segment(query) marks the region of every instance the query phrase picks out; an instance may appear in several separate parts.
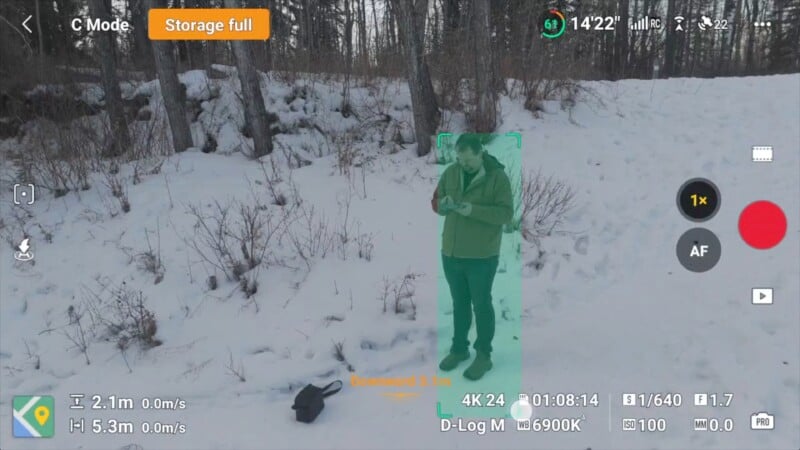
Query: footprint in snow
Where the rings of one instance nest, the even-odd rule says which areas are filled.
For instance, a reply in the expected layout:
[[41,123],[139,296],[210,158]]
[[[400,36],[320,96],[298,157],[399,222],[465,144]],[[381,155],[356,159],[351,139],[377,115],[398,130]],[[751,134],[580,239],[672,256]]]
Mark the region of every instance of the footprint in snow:
[[774,321],[761,321],[759,324],[759,328],[768,335],[772,336],[776,335],[778,331],[782,328],[780,322]]
[[607,253],[600,262],[595,263],[594,268],[596,274],[602,277],[608,273],[608,267],[610,263],[610,259]]
[[360,348],[363,350],[376,350],[380,347],[379,346],[376,342],[369,340],[366,339],[361,341]]
[[581,236],[575,241],[574,250],[579,254],[584,256],[588,254],[589,238],[588,236]]
[[555,261],[552,265],[551,278],[551,280],[556,280],[558,276],[560,269],[560,263],[559,261]]
[[557,311],[561,304],[561,299],[559,294],[556,290],[548,289],[546,292],[546,298],[545,300],[548,307],[551,311]]

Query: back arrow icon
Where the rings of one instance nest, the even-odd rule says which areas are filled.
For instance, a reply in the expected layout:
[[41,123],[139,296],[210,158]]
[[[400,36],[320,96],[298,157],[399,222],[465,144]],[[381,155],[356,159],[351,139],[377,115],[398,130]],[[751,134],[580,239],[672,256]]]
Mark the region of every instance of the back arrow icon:
[[28,32],[32,34],[33,33],[31,29],[27,26],[27,22],[34,16],[30,15],[22,22],[22,25]]

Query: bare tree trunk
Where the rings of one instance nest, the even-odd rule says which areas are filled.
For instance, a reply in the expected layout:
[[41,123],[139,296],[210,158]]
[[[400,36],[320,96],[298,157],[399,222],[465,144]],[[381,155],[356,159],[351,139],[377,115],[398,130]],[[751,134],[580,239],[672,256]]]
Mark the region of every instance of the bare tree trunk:
[[266,0],[266,6],[270,11],[270,17],[271,25],[270,38],[264,42],[265,52],[264,50],[265,62],[265,66],[264,71],[267,72],[274,69],[273,62],[275,59],[275,55],[278,55],[278,60],[283,55],[282,50],[285,41],[289,38],[284,30],[286,29],[285,15],[280,13],[283,9],[281,0]]
[[797,40],[793,42],[788,42],[788,34],[784,30],[784,26],[791,27],[792,20],[786,17],[788,1],[785,0],[773,1],[771,12],[772,26],[769,33],[766,68],[770,73],[780,73],[793,65],[791,60],[798,44]]
[[753,0],[752,14],[749,21],[751,30],[746,48],[746,71],[748,74],[752,74],[754,63],[754,50],[757,33],[755,29],[751,24],[759,20],[759,0]]
[[613,77],[614,68],[615,62],[615,51],[614,49],[616,40],[613,34],[609,33],[603,33],[603,40],[604,44],[603,48],[605,73],[608,77]]
[[[530,45],[526,40],[527,29],[526,25],[527,17],[527,12],[524,0],[514,0],[512,3],[512,17],[510,23],[510,39],[512,43],[511,52],[523,56],[524,60]],[[522,64],[520,68],[524,71],[525,64]]]
[[[172,41],[152,40],[154,60],[172,136],[174,152],[182,152],[193,146],[193,142],[186,113],[185,102],[185,88],[179,81],[177,74],[177,64],[175,58],[175,49]],[[164,0],[149,0],[149,8],[166,7]]]
[[[650,49],[648,45],[649,39],[649,35],[648,30],[644,30],[639,37],[639,43],[637,52],[637,71],[640,77],[646,77],[652,72],[653,68]],[[644,0],[642,7],[642,15],[649,15],[650,5],[650,0]],[[672,22],[670,17],[666,22],[667,26],[671,26]],[[635,43],[637,39],[637,35],[632,33],[632,39]],[[634,17],[638,17],[637,13]]]
[[[268,71],[267,58],[266,52],[267,48],[264,41],[253,41],[249,44],[253,57],[253,65],[257,70]],[[267,7],[267,0],[244,0],[244,4],[243,7],[248,8],[263,8]],[[238,7],[242,7],[240,4]]]
[[474,131],[480,133],[489,133],[495,130],[497,123],[497,112],[496,71],[491,43],[491,32],[489,26],[490,9],[489,0],[472,0],[471,22],[472,26],[471,32],[474,43],[472,55],[474,63],[475,91],[476,99],[474,116],[472,120]]
[[316,57],[316,53],[314,45],[315,40],[314,39],[315,33],[314,26],[314,22],[312,19],[312,8],[310,0],[303,0],[303,21],[304,25],[301,29],[303,39],[302,40],[304,49],[308,58],[309,70],[311,61]]
[[378,23],[376,8],[376,0],[372,0],[372,11],[374,27],[375,37],[375,52],[376,60],[381,51],[381,46],[380,31]]
[[[695,27],[687,26],[686,31],[681,37],[681,59],[679,60],[680,66],[678,70],[680,70],[679,74],[686,77],[688,73],[694,70],[693,66],[694,64],[694,56],[691,50],[694,37],[696,33],[700,34]],[[687,15],[693,14],[695,2],[695,0],[689,0],[686,11]]]
[[621,26],[618,26],[616,32],[616,41],[614,46],[615,58],[613,75],[613,79],[617,79],[625,76],[628,66],[627,62],[629,55],[629,33],[628,20],[630,16],[629,7],[629,0],[620,0],[618,10],[621,17]]
[[[712,72],[715,67],[716,67],[715,62],[718,61],[717,49],[717,45],[721,38],[718,38],[717,33],[713,32],[709,34],[711,39],[711,44],[709,48],[709,57],[705,59],[709,62],[705,68],[707,72]],[[718,3],[713,1],[713,8],[711,17],[716,19],[718,8]],[[706,76],[710,75],[709,73],[705,73]]]
[[452,42],[456,39],[453,35],[459,27],[461,14],[459,0],[443,0],[444,3],[443,8],[443,38],[445,43]]
[[[273,46],[273,39],[275,36],[275,30],[271,28],[270,33],[270,38],[264,41],[260,41],[255,45],[263,46],[263,61],[262,72],[267,73],[273,69],[273,52],[278,50],[274,50],[273,47],[278,47],[281,45],[277,43]],[[276,0],[263,0],[263,5],[270,10],[270,15],[271,27],[272,27],[276,19],[276,11],[280,11],[280,6]],[[279,39],[284,38],[284,36],[280,36]]]
[[359,0],[359,39],[361,43],[360,56],[362,66],[361,69],[363,71],[369,68],[369,50],[367,31],[366,4],[366,0]]
[[[659,61],[657,48],[659,47],[660,33],[655,32],[651,33],[648,29],[642,32],[641,47],[641,51],[643,62],[643,74],[649,77],[653,77],[656,64]],[[651,17],[657,16],[656,7],[659,2],[651,0],[644,0],[643,13]],[[675,27],[672,18],[666,18],[666,27]]]
[[[119,156],[125,153],[130,147],[131,141],[122,103],[121,92],[116,71],[116,60],[114,40],[114,32],[107,32],[97,31],[95,35],[95,42],[98,48],[103,83],[105,107],[109,117],[112,144],[108,150],[111,156]],[[103,20],[110,20],[111,15],[104,0],[91,0],[89,6],[93,17]]]
[[[637,42],[640,37],[646,40],[646,31],[642,30],[640,34],[645,36],[639,36],[635,33],[628,33],[628,39],[627,43],[629,50],[630,71],[633,78],[637,78],[641,77],[639,56],[641,56],[642,48],[637,47]],[[635,18],[648,15],[645,8],[644,13],[640,13],[639,0],[633,0],[632,17]]]
[[433,53],[438,55],[441,51],[442,47],[442,42],[440,22],[440,1],[434,0],[433,3],[433,22],[431,34],[431,38]]
[[[188,62],[188,66],[193,69],[206,68],[206,59],[204,56],[203,41],[186,41],[186,50]],[[197,0],[184,0],[185,8],[197,8],[206,7],[209,5],[203,5]]]
[[35,18],[38,40],[38,51],[40,56],[44,54],[44,39],[42,30],[41,21],[40,0],[35,0]]
[[428,10],[428,0],[416,0],[414,7],[414,20],[416,25],[417,35],[416,33],[417,40],[416,47],[419,52],[421,74],[420,83],[422,94],[427,101],[428,106],[425,109],[426,119],[431,125],[431,132],[435,131],[438,127],[441,120],[441,116],[431,78],[428,65],[424,58],[425,50],[426,22]]
[[[253,64],[253,56],[250,41],[234,40],[231,43],[241,86],[245,117],[249,133],[253,140],[254,148],[253,157],[258,158],[271,153],[273,149],[272,139],[269,128],[266,110],[263,98],[258,74]],[[236,0],[225,0],[225,6],[229,8],[236,8]]]
[[396,3],[393,1],[385,3],[387,8],[384,8],[384,16],[386,32],[386,40],[385,44],[387,49],[396,49],[398,42],[395,25],[395,14],[400,14],[393,11],[395,8],[391,7]]
[[[688,74],[684,71],[683,76],[692,76],[696,75],[698,62],[704,58],[703,51],[703,33],[695,29],[695,27],[687,26],[687,31],[692,30],[687,36],[687,40],[691,35],[691,42],[687,47],[687,51],[686,53],[691,60],[690,66]],[[693,9],[689,9],[688,17],[700,17],[700,13],[702,9],[703,2],[699,0],[696,1],[690,0],[690,4],[694,4],[695,8]]]
[[[747,26],[748,32],[746,33],[743,31],[739,33],[739,38],[736,40],[734,54],[735,60],[733,64],[737,69],[738,74],[742,74],[742,63],[743,59],[742,46],[744,39],[750,39],[754,26]],[[744,0],[742,8],[741,16],[746,18],[747,22],[743,22],[743,25],[753,23],[749,21],[750,13],[749,0]],[[740,21],[742,20],[740,16]]]
[[417,144],[417,155],[422,156],[430,153],[431,139],[440,121],[440,114],[434,93],[427,65],[424,59],[424,33],[428,2],[427,0],[392,0],[399,30],[404,46],[404,52],[407,63],[408,80],[412,103]]
[[361,4],[362,0],[353,0],[355,1],[353,14],[356,16],[354,22],[357,27],[355,35],[356,40],[355,51],[358,55],[360,64],[363,61],[364,47],[364,41],[362,38],[362,30],[364,22],[362,21],[361,8]]
[[353,47],[352,43],[353,33],[353,14],[351,0],[343,0],[345,12],[345,28],[344,32],[345,48],[345,68],[342,97],[342,103],[340,108],[342,116],[346,118],[350,116],[352,109],[350,103],[350,82],[353,64]]
[[[668,0],[667,7],[667,19],[671,26],[667,27],[666,34],[664,52],[663,77],[669,77],[674,75],[675,69],[676,37],[676,33],[674,24],[672,24],[672,20],[676,15],[676,0]],[[688,27],[688,24],[684,24],[684,28]]]
[[133,27],[133,43],[135,63],[137,66],[142,67],[149,76],[153,76],[153,57],[152,48],[148,36],[146,16],[147,18],[147,9],[144,4],[144,0],[129,0],[129,8],[131,12],[131,19]]
[[[727,66],[726,56],[729,56],[728,48],[733,44],[731,32],[736,28],[733,21],[733,15],[736,0],[723,0],[723,9],[722,14],[723,20],[727,21],[728,27],[728,31],[720,37],[720,50],[718,56],[715,60],[715,64],[713,65],[715,73],[721,75]],[[716,15],[711,17],[716,18]]]
[[[739,48],[739,42],[741,38],[739,30],[744,24],[741,21],[742,0],[736,0],[734,10],[728,23],[729,31],[730,35],[727,44],[726,52],[724,56],[725,64],[724,70],[726,75],[731,75],[736,65],[733,61],[733,56],[734,48],[738,54]],[[738,61],[738,56],[736,58]]]

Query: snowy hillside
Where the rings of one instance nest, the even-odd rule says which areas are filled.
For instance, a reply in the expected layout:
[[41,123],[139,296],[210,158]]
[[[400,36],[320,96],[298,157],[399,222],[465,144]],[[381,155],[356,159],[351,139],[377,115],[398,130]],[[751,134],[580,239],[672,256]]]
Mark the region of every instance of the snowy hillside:
[[[153,449],[471,448],[570,449],[800,449],[800,222],[800,75],[589,83],[572,110],[557,101],[543,103],[538,119],[522,107],[522,100],[502,97],[500,133],[520,132],[523,169],[555,177],[576,190],[575,205],[558,233],[523,247],[522,317],[511,317],[521,329],[523,393],[599,393],[598,408],[535,408],[534,417],[584,417],[580,434],[519,432],[510,418],[503,433],[440,432],[435,388],[352,387],[350,377],[433,377],[452,329],[438,326],[439,219],[428,204],[440,169],[430,158],[416,158],[407,86],[395,81],[351,89],[352,116],[342,117],[341,85],[334,81],[265,79],[265,105],[275,116],[276,151],[259,163],[250,159],[236,77],[209,78],[199,70],[181,75],[193,108],[195,150],[123,165],[115,176],[90,175],[90,189],[56,198],[41,188],[33,206],[16,206],[5,196],[0,208],[0,278],[0,449],[132,448]],[[736,227],[741,210],[756,199],[776,202],[788,216],[789,229],[780,246],[757,251],[743,242]],[[242,213],[263,225],[266,251],[252,256],[260,264],[233,269],[216,259],[206,240],[217,228],[220,211],[228,211],[225,241],[238,256]],[[20,439],[12,437],[12,398],[16,395],[54,395],[56,431],[51,439]],[[722,260],[709,272],[693,274],[678,264],[675,247],[679,236],[696,225],[712,230],[722,243]],[[722,193],[719,213],[701,225],[686,220],[675,205],[678,187],[694,176],[711,179]],[[299,388],[309,383],[322,386],[337,378],[346,384],[312,425],[295,422],[291,404]],[[109,331],[98,319],[120,314],[119,300],[141,304],[154,315],[157,330]],[[69,410],[71,393],[95,394],[135,399],[135,410]],[[622,406],[621,394],[628,393],[682,393],[683,406],[641,409]],[[123,85],[126,98],[149,98],[152,117],[160,117],[158,84]],[[621,432],[622,418],[666,418],[666,432]],[[736,428],[729,433],[692,431],[693,417],[733,418]],[[694,407],[691,401],[694,392],[735,394],[728,408]],[[92,419],[134,422],[134,434],[91,433]],[[173,411],[142,409],[142,397],[185,400],[186,408]],[[142,434],[142,422],[186,425],[186,433],[172,435]],[[764,411],[776,416],[774,431],[750,431],[750,414]],[[751,305],[751,287],[774,287],[775,305]],[[752,145],[773,145],[776,162],[759,164],[751,162]],[[28,232],[35,261],[16,262],[12,250]],[[2,191],[12,193],[17,168],[3,160]],[[463,114],[444,118],[451,132],[464,132]],[[0,141],[0,156],[33,142]],[[86,420],[86,432],[69,433],[69,418]],[[384,394],[399,391],[419,394],[399,400]],[[503,277],[498,276],[494,294],[503,296]]]

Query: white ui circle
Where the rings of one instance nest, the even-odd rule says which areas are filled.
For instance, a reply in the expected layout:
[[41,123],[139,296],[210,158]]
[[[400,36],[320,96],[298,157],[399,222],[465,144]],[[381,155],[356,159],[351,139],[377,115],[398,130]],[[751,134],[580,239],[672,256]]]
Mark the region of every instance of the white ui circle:
[[518,400],[512,404],[510,409],[510,413],[513,419],[517,421],[529,420],[532,417],[533,409],[532,405],[527,401],[522,400]]

